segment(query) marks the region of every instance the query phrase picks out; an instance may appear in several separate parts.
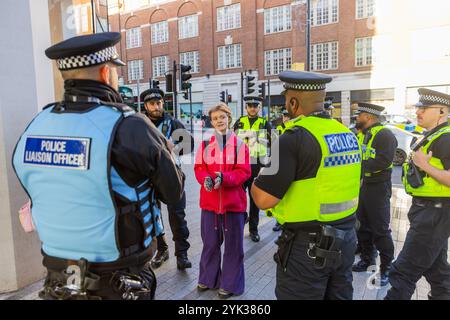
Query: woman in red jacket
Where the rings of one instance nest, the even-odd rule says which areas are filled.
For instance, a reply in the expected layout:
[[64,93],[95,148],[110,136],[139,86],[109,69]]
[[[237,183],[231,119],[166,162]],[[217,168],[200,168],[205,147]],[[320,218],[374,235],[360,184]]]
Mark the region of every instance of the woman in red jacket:
[[[244,291],[244,259],[243,244],[244,225],[246,220],[247,198],[243,185],[247,179],[251,176],[251,172],[248,147],[229,129],[231,121],[231,111],[224,103],[210,109],[209,113],[215,132],[210,139],[204,141],[197,152],[194,169],[197,181],[201,184],[200,201],[200,206],[202,210],[201,223],[201,233],[203,244],[200,266],[198,289],[202,291],[210,289],[219,288],[218,294],[220,298],[227,298],[233,295],[241,295]],[[221,269],[221,245],[225,240],[225,248],[223,256],[223,265]]]

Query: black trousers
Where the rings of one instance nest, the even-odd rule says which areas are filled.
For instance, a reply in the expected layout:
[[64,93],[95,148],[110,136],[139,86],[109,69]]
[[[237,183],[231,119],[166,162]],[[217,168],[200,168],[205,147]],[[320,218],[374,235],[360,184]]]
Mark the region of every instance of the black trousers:
[[244,184],[248,192],[249,196],[250,203],[249,220],[249,229],[250,233],[257,233],[258,231],[259,219],[259,209],[256,205],[251,195],[251,194],[250,190],[255,178],[257,177],[261,169],[261,165],[259,164],[251,164],[251,168],[252,174],[250,178]]
[[[183,194],[179,202],[174,205],[168,205],[169,223],[173,236],[173,240],[175,244],[175,256],[179,256],[187,253],[187,250],[191,247],[188,241],[189,235],[189,230],[185,218],[186,196],[184,191]],[[163,234],[157,237],[157,247],[159,251],[168,250],[168,245]]]
[[359,204],[357,212],[357,217],[360,223],[360,227],[357,233],[358,239],[361,249],[361,259],[366,261],[371,264],[375,264],[376,254],[377,249],[380,253],[381,268],[389,267],[394,257],[394,246],[391,234],[390,223],[390,200],[392,193],[392,185],[390,180],[385,182],[367,183],[363,183],[360,191]]
[[353,297],[353,289],[352,284],[353,278],[351,269],[354,261],[354,254],[356,247],[356,238],[355,229],[347,230],[341,249],[342,255],[340,264],[318,270],[314,265],[314,260],[309,257],[307,253],[310,243],[308,234],[302,233],[297,234],[293,244],[285,272],[279,264],[277,262],[276,285],[275,293],[278,300],[351,300]]
[[410,222],[410,228],[406,236],[404,245],[390,272],[390,282],[392,287],[387,294],[386,299],[399,300],[409,300],[415,290],[417,282],[423,275],[431,286],[431,298],[435,299],[450,300],[450,266],[447,259],[448,241],[450,234],[450,207],[439,208],[425,207],[421,207],[413,204],[408,214],[408,218]]

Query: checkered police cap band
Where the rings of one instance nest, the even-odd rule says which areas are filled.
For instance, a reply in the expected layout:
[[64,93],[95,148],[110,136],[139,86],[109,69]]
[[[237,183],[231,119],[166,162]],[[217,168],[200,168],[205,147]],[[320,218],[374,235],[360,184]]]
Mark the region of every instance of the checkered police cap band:
[[144,99],[145,101],[155,99],[162,99],[162,98],[161,94],[157,93],[152,93],[146,96],[145,97]]
[[326,88],[326,84],[324,83],[320,84],[314,83],[316,84],[301,84],[289,83],[285,83],[284,87],[287,91],[289,89],[293,90],[308,91],[314,91],[325,90]]
[[421,95],[419,99],[420,102],[424,104],[430,105],[437,104],[448,106],[450,107],[450,99],[446,99],[446,98],[433,95]]
[[260,104],[261,102],[261,101],[254,99],[256,100],[248,100],[244,102],[247,104]]
[[364,112],[372,114],[379,116],[381,115],[381,111],[376,110],[371,108],[366,107],[362,107],[360,105],[357,109],[357,111],[362,112]]
[[118,58],[118,55],[115,46],[112,46],[93,53],[87,55],[83,55],[67,57],[62,59],[58,59],[56,62],[59,70],[69,70],[83,67],[87,67],[96,65],[104,63]]

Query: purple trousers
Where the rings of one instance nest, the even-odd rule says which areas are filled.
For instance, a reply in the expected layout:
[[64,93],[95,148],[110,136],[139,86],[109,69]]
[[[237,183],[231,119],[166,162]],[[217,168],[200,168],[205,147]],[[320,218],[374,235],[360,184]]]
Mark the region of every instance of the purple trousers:
[[[199,283],[211,288],[221,288],[237,295],[243,294],[245,285],[243,238],[246,213],[228,213],[221,215],[206,210],[202,210],[201,223],[201,235],[203,243],[203,248],[200,262]],[[221,262],[222,259],[221,248],[224,241],[225,243],[223,258],[223,265]]]

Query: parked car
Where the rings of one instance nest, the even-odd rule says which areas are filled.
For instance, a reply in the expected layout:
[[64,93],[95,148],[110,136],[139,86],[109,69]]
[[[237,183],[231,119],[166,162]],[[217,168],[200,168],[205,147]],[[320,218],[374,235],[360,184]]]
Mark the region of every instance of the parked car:
[[395,136],[398,142],[398,146],[395,154],[393,162],[395,166],[401,166],[407,159],[411,151],[410,145],[414,139],[420,137],[420,134],[416,134],[402,129],[394,125],[390,124],[386,124],[386,127],[390,129]]
[[406,131],[416,133],[423,133],[423,128],[422,128],[414,123],[416,122],[407,117],[403,115],[395,114],[384,114],[383,116],[384,120],[383,123],[388,124],[394,125],[395,126]]

